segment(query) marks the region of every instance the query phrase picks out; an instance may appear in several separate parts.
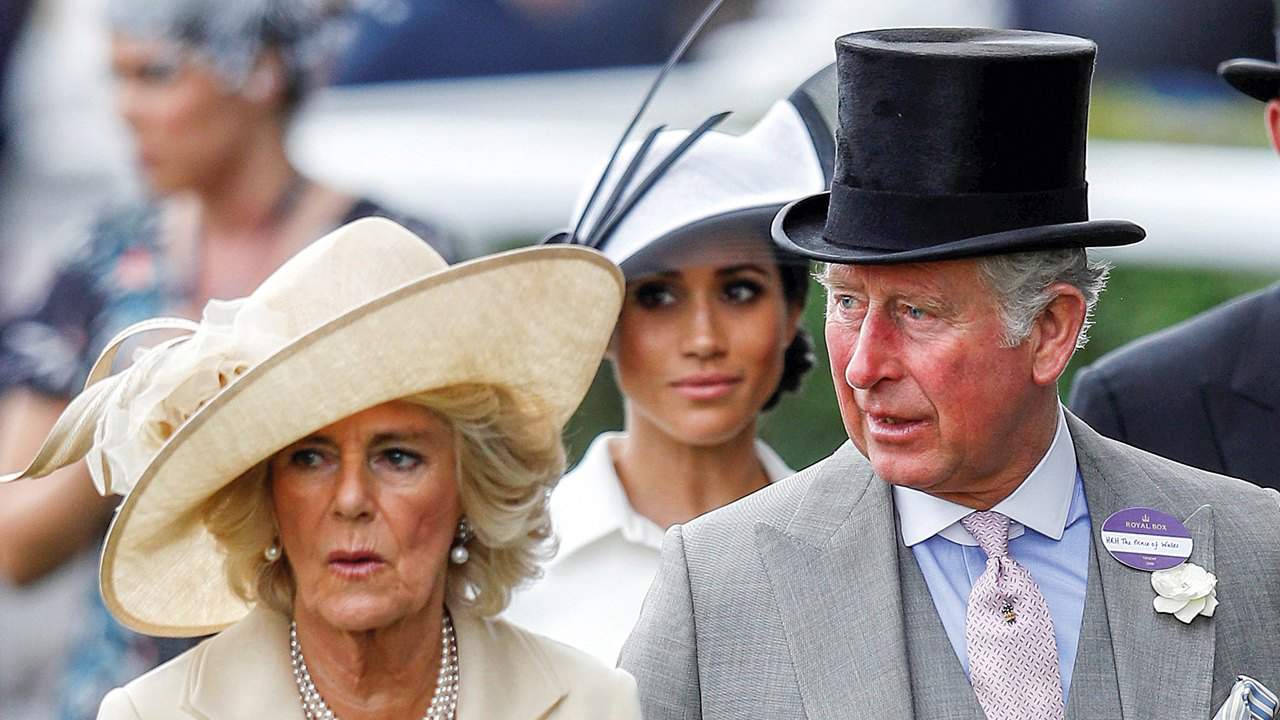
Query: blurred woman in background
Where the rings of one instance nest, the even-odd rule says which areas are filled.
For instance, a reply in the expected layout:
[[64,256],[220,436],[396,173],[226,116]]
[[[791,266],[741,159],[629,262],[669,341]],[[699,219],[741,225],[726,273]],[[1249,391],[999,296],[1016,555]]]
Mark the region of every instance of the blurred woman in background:
[[[58,271],[41,306],[0,330],[0,465],[16,465],[32,453],[83,381],[94,358],[111,336],[127,325],[157,314],[195,316],[208,299],[244,296],[287,258],[327,231],[354,218],[388,213],[369,200],[350,197],[306,178],[289,162],[284,137],[295,109],[319,79],[340,35],[334,3],[318,0],[110,0],[111,68],[118,81],[119,108],[135,140],[139,171],[151,195],[148,201],[108,212],[96,219],[81,250]],[[0,487],[0,578],[19,585],[31,583],[83,553],[94,553],[114,503],[95,495],[82,465],[74,465],[46,483]],[[90,577],[84,579],[83,642],[73,651],[60,694],[62,718],[92,717],[102,693],[181,649],[123,631],[100,606]],[[447,238],[425,224],[399,219],[449,258],[455,253]],[[22,652],[6,642],[6,652]]]
[[[616,201],[579,212],[587,217],[575,231],[551,240],[596,246],[623,268],[628,283],[624,306],[608,351],[625,404],[625,431],[599,435],[552,495],[552,519],[561,548],[542,579],[516,595],[507,617],[540,633],[581,648],[612,664],[638,617],[642,601],[657,569],[665,529],[738,499],[792,473],[779,456],[756,436],[759,417],[786,391],[795,390],[813,364],[812,343],[799,324],[809,284],[808,263],[774,247],[769,231],[774,212],[787,200],[824,189],[830,168],[831,131],[810,95],[831,78],[821,74],[788,101],[777,103],[753,129],[740,136],[709,130],[710,122],[695,131],[665,131],[625,147],[618,172],[608,174],[595,196]],[[647,191],[627,198],[629,188],[643,188],[653,180]],[[823,90],[834,99],[834,86]]]

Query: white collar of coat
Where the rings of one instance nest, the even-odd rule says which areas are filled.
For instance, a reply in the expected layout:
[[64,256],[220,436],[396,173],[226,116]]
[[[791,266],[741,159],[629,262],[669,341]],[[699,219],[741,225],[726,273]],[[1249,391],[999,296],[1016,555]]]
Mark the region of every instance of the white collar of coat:
[[[666,528],[660,528],[647,518],[639,514],[630,504],[616,472],[609,446],[612,440],[626,438],[624,433],[602,433],[595,438],[578,464],[560,482],[552,494],[551,504],[552,516],[559,543],[559,550],[553,565],[593,542],[615,531],[624,532],[635,541],[659,549]],[[776,482],[794,473],[770,446],[758,438],[754,441],[756,453],[770,482]]]
[[[208,641],[201,658],[192,664],[184,693],[183,708],[198,718],[240,719],[277,718],[287,720],[301,720],[303,716],[291,665],[289,650],[289,622],[283,615],[264,608],[255,608],[242,620]],[[568,693],[569,684],[529,635],[504,622],[482,619],[464,611],[452,613],[457,637],[460,675],[459,717],[528,720],[541,717]]]
[[[1077,467],[1076,455],[1062,408],[1059,403],[1056,433],[1051,445],[1032,472],[1014,492],[991,509],[1012,519],[1009,538],[1019,537],[1028,527],[1055,540],[1062,538],[1074,490]],[[974,546],[978,544],[958,521],[974,510],[915,489],[893,486],[893,496],[904,544],[911,547],[937,534],[957,544]]]

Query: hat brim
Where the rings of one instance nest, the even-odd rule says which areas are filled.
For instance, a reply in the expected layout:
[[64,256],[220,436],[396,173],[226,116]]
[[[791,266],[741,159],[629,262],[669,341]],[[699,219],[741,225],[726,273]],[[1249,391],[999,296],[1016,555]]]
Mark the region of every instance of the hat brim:
[[783,207],[775,217],[772,228],[773,240],[786,249],[818,261],[848,264],[888,264],[947,260],[1007,253],[1074,247],[1128,245],[1145,238],[1145,231],[1135,223],[1119,220],[1098,220],[1038,226],[976,236],[925,247],[896,251],[830,242],[824,235],[830,192],[824,192],[794,201]]
[[[771,228],[773,219],[782,207],[781,202],[719,214],[686,225],[655,240],[634,254],[619,263],[628,280],[643,275],[662,272],[678,268],[680,255],[699,244],[708,242],[727,243],[738,241],[746,243],[760,243],[763,248],[771,247]],[[795,262],[803,262],[803,258],[795,258]],[[776,258],[783,261],[790,258]]]
[[527,248],[455,265],[398,288],[317,328],[250,369],[183,424],[157,453],[121,506],[107,536],[100,567],[101,592],[106,606],[119,621],[138,632],[160,636],[196,636],[217,632],[242,618],[250,609],[225,582],[224,555],[203,524],[200,509],[208,498],[273,453],[327,425],[378,404],[460,383],[504,385],[537,398],[561,426],[576,408],[593,379],[620,309],[625,284],[617,267],[592,249],[560,246]]
[[1231,86],[1255,99],[1266,102],[1280,97],[1280,64],[1256,59],[1233,59],[1219,64],[1218,74]]

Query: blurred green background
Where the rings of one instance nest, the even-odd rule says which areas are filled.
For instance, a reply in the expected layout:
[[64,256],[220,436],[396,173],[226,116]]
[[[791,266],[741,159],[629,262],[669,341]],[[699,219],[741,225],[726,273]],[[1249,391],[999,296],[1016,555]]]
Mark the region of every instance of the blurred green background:
[[[1107,289],[1100,300],[1089,344],[1076,354],[1059,386],[1065,402],[1076,371],[1114,348],[1188,318],[1228,300],[1280,280],[1280,272],[1124,264],[1122,251],[1109,255],[1117,261]],[[1219,95],[1196,97],[1166,95],[1139,84],[1100,84],[1095,88],[1090,117],[1090,137],[1109,139],[1251,146],[1265,146],[1261,104],[1244,99]],[[789,395],[761,421],[760,433],[793,468],[804,467],[829,453],[845,439],[834,396],[827,355],[822,340],[823,289],[814,283],[803,323],[815,340],[818,362],[799,394]],[[585,402],[569,426],[566,437],[571,459],[575,462],[598,431],[622,428],[622,409],[609,364],[604,363]],[[1145,242],[1160,242],[1158,237],[1150,237]]]

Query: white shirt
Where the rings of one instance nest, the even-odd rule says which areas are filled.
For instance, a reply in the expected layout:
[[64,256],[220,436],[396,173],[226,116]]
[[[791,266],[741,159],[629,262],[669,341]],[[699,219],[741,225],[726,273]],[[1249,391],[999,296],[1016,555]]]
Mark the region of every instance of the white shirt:
[[[546,566],[544,577],[515,593],[504,619],[589,653],[613,667],[622,647],[639,617],[642,602],[659,567],[660,552],[665,530],[636,511],[630,504],[614,467],[609,445],[612,440],[626,437],[618,432],[597,435],[579,464],[561,480],[551,499],[551,515],[560,544],[557,556]],[[771,448],[757,439],[754,447],[770,483],[794,473]]]

